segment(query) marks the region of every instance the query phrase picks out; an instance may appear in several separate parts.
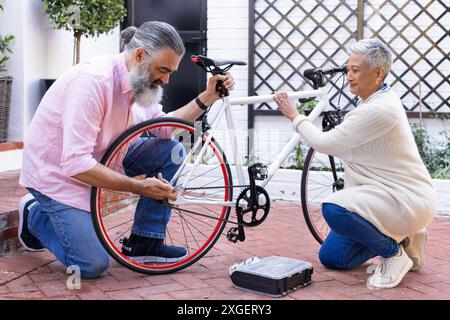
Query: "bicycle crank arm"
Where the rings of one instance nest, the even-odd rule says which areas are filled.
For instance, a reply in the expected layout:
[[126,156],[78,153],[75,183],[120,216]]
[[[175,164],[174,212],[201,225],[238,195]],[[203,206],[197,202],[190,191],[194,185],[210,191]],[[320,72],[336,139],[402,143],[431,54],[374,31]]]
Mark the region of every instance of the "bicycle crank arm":
[[236,243],[238,240],[242,242],[245,240],[244,223],[243,218],[242,209],[243,208],[239,207],[236,209],[237,221],[238,226],[236,227],[232,227],[227,233],[227,239],[231,242]]

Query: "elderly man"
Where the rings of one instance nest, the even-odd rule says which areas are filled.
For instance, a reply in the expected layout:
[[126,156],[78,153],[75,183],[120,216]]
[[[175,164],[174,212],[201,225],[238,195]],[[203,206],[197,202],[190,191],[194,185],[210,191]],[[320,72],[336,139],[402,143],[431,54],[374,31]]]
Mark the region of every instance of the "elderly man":
[[[109,257],[96,236],[90,216],[90,186],[97,186],[119,191],[127,191],[140,195],[150,201],[176,198],[176,192],[164,177],[160,176],[137,180],[109,169],[98,162],[110,144],[125,130],[137,122],[136,103],[143,109],[147,119],[165,115],[159,103],[162,95],[162,86],[168,84],[171,74],[177,70],[185,49],[181,38],[173,27],[165,23],[153,21],[145,23],[138,29],[131,27],[121,32],[121,45],[125,52],[115,55],[97,57],[85,63],[78,64],[63,74],[45,94],[31,123],[25,143],[20,183],[31,193],[20,200],[19,207],[19,240],[27,250],[38,251],[47,248],[66,266],[78,265],[83,278],[96,278],[109,266]],[[163,240],[165,225],[168,221],[166,212],[155,212],[151,220],[145,218],[146,223],[135,226],[122,252],[135,259],[141,249],[155,261],[159,258],[177,260],[186,256],[185,248],[166,245]],[[207,89],[186,105],[170,115],[194,122],[220,96],[215,90],[216,82],[221,79],[228,90],[234,89],[232,76],[215,75],[208,80]],[[156,160],[163,155],[147,152],[153,157],[145,160]],[[145,212],[135,212],[142,217]]]

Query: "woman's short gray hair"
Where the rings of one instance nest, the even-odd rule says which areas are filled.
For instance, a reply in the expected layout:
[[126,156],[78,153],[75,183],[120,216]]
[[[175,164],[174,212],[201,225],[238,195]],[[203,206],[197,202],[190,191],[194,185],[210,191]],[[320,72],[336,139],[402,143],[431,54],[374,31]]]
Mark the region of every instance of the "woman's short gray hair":
[[155,52],[161,49],[170,48],[176,55],[183,56],[185,52],[185,48],[182,40],[179,34],[173,26],[164,22],[156,21],[147,21],[138,28],[132,26],[123,30],[120,35],[120,51],[128,51],[143,47],[150,56]]
[[357,53],[364,54],[364,60],[370,65],[375,68],[380,67],[384,68],[385,74],[385,78],[389,73],[391,68],[392,62],[392,55],[390,51],[386,45],[378,39],[373,38],[371,39],[364,39],[357,42],[351,45],[350,50],[349,48],[350,53]]

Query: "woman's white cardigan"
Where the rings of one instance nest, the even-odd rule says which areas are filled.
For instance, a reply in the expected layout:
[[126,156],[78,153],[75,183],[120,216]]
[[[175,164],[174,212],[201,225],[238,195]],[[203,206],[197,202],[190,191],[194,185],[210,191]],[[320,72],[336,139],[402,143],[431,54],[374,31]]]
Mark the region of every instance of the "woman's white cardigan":
[[429,224],[433,217],[436,205],[436,195],[431,178],[419,154],[401,101],[392,89],[386,86],[375,93],[346,115],[344,121],[333,130],[326,132],[322,132],[303,116],[298,116],[294,121],[294,128],[301,135],[305,142],[320,152],[337,156],[345,161],[345,188],[330,195],[323,202],[334,203],[358,214],[378,228],[382,233],[389,236],[398,242]]

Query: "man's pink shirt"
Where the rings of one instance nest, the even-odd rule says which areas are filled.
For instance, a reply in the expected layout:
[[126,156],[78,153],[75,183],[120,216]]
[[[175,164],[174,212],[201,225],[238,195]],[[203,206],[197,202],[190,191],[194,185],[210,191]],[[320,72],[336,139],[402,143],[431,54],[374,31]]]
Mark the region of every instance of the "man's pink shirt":
[[53,84],[44,96],[32,120],[24,142],[23,162],[19,183],[24,187],[30,187],[61,203],[90,212],[90,186],[71,177],[90,170],[99,162],[110,144],[124,131],[139,121],[164,115],[161,105],[155,104],[141,109],[137,112],[132,100],[133,97],[124,53],[116,55],[100,56],[79,64],[66,72]]

